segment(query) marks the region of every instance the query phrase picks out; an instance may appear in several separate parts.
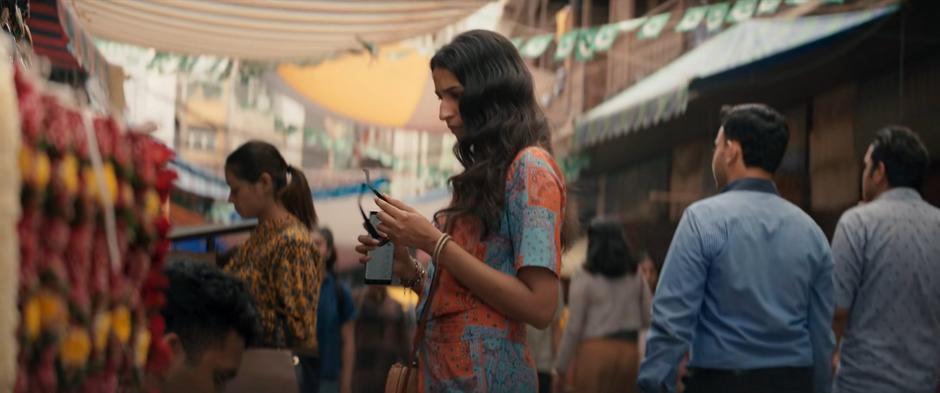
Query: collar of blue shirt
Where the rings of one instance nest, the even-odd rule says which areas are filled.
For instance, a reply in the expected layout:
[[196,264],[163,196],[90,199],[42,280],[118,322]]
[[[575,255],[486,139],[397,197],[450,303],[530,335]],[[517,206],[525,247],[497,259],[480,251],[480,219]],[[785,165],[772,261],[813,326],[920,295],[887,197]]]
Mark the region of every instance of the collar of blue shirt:
[[896,187],[888,190],[878,196],[875,200],[918,200],[922,199],[922,198],[918,191],[912,188],[906,187]]
[[749,191],[764,192],[779,195],[779,193],[773,181],[765,179],[755,178],[743,178],[734,181],[725,186],[721,191],[722,193],[730,191]]

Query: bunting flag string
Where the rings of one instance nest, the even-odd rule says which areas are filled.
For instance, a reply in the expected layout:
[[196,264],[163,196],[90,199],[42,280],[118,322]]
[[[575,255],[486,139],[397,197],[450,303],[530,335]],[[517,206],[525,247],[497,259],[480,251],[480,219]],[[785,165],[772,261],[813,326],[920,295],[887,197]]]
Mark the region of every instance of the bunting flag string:
[[594,50],[593,42],[598,30],[597,28],[590,28],[586,29],[582,29],[578,39],[575,56],[578,61],[587,61],[593,58]]
[[[516,37],[512,39],[513,44],[518,48],[521,56],[530,59],[540,57],[554,45],[554,61],[563,61],[574,55],[576,60],[584,62],[593,59],[595,54],[608,51],[621,36],[635,32],[638,39],[645,40],[658,38],[674,18],[672,11],[646,17],[642,17],[598,26],[570,30],[556,38],[555,34],[542,34],[529,37]],[[701,28],[711,34],[718,32],[728,24],[740,23],[755,17],[766,17],[778,12],[782,5],[797,6],[813,0],[731,0],[713,4],[691,7],[685,10],[675,23],[674,32],[681,33],[695,31]],[[842,4],[845,0],[823,0],[824,3]]]
[[757,6],[757,0],[738,0],[728,15],[727,21],[731,23],[737,23],[742,22],[751,18],[756,10]]
[[683,17],[676,26],[675,30],[678,32],[685,32],[695,30],[699,26],[706,16],[708,10],[708,6],[699,6],[687,9]]
[[706,17],[706,27],[709,32],[715,32],[721,29],[727,14],[730,8],[730,4],[727,2],[723,2],[710,5]]
[[639,39],[651,39],[659,36],[671,18],[671,13],[662,13],[649,18],[649,20],[645,23],[637,34]]
[[764,15],[771,14],[775,13],[781,4],[783,0],[761,0],[757,10],[757,15]]

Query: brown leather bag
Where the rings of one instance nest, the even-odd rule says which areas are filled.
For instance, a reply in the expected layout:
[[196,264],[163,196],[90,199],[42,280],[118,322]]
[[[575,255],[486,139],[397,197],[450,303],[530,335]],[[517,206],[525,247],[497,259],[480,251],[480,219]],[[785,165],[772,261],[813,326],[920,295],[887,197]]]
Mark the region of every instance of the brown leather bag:
[[411,362],[408,366],[402,363],[397,363],[391,366],[387,375],[385,387],[385,393],[419,393],[419,380],[420,370],[418,366],[419,347],[424,338],[425,331],[431,310],[432,301],[439,282],[439,274],[435,271],[424,308],[418,324],[411,355]]
[[416,361],[410,367],[399,363],[394,364],[388,371],[385,388],[385,393],[417,393],[419,381],[418,374],[419,372]]

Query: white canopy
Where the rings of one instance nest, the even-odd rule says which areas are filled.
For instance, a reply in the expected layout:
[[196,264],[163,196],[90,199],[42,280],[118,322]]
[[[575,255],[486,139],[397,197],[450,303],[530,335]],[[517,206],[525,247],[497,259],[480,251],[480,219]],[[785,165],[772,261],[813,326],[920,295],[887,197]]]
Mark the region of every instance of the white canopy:
[[488,0],[385,0],[339,1],[317,0],[296,1],[278,0],[239,0],[217,1],[196,0],[178,1],[158,1],[75,0],[62,3],[74,9],[84,29],[96,37],[172,52],[199,55],[213,55],[255,60],[288,60],[319,59],[346,50],[370,49],[372,45],[393,42],[438,31],[466,17],[486,4]]

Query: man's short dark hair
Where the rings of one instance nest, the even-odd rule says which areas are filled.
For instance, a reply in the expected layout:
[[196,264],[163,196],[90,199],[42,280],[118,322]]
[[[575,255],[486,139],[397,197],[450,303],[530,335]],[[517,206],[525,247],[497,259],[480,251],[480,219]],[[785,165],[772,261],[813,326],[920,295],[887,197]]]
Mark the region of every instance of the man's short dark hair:
[[871,161],[873,168],[880,163],[884,163],[887,179],[891,187],[908,187],[916,189],[920,189],[929,168],[929,153],[917,134],[908,128],[901,126],[887,126],[877,132],[875,139],[871,144],[872,148]]
[[166,324],[166,332],[176,333],[187,353],[188,360],[195,361],[209,345],[221,345],[227,334],[233,331],[245,340],[246,346],[252,346],[259,334],[259,318],[253,299],[241,281],[209,263],[183,260],[170,263],[164,271],[169,281],[169,285],[166,291],[166,305],[162,311]]
[[783,158],[789,139],[789,132],[786,118],[768,105],[754,103],[732,106],[726,106],[721,109],[721,123],[726,139],[738,142],[741,146],[745,166],[761,168],[772,174],[776,172]]

